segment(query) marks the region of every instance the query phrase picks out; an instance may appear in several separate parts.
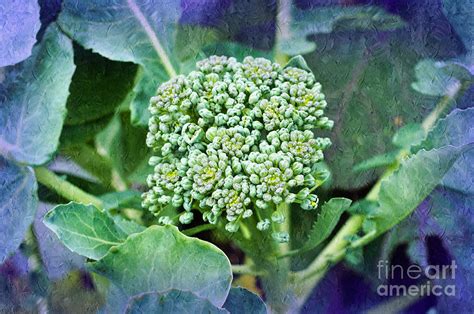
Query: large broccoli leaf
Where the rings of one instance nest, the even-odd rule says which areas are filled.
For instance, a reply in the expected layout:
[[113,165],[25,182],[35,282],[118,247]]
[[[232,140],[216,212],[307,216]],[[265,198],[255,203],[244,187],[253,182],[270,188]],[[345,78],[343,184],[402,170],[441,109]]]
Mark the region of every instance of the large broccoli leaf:
[[199,297],[207,299],[216,306],[222,306],[227,297],[232,279],[230,263],[225,254],[212,244],[201,240],[184,236],[175,226],[153,226],[140,233],[132,235],[122,244],[112,249],[100,260],[90,264],[92,270],[108,278],[121,289],[124,294],[130,297],[141,293],[153,291],[161,292],[172,289],[185,290],[195,293]]
[[15,1],[4,2],[0,4],[0,21],[3,21],[0,25],[0,40],[1,44],[0,53],[0,67],[11,65],[22,61],[31,55],[33,46],[36,41],[36,35],[40,27],[39,13],[40,9],[37,0],[13,0]]
[[180,2],[175,0],[157,1],[114,0],[110,1],[101,0],[97,1],[82,1],[66,0],[63,4],[63,9],[59,17],[58,22],[64,30],[82,45],[112,60],[132,62],[144,66],[147,70],[157,73],[162,73],[164,68],[169,75],[175,74],[175,69],[178,65],[173,58],[173,48],[175,39],[176,25],[180,15]]
[[5,81],[0,86],[0,145],[0,154],[17,162],[35,165],[43,164],[48,161],[56,150],[66,111],[66,101],[69,94],[68,90],[75,67],[73,61],[73,52],[71,40],[58,29],[57,25],[53,24],[47,30],[41,43],[33,49],[33,56],[15,67],[8,68]]
[[122,229],[108,214],[98,209],[92,205],[87,205],[76,203],[71,203],[63,205],[58,205],[44,216],[44,222],[59,238],[69,249],[77,253],[92,259],[99,259],[105,255],[112,246],[117,246],[124,242],[129,234]]
[[[460,146],[474,143],[474,108],[470,108],[463,110],[457,109],[450,113],[446,118],[439,120],[422,145],[424,147],[428,149],[448,145]],[[462,155],[456,162],[443,179],[442,184],[455,190],[468,194],[474,194],[474,169],[472,166],[474,163],[474,150],[470,150]]]
[[452,166],[461,155],[466,152],[474,148],[470,145],[461,147],[447,146],[441,148],[428,151],[422,150],[406,161],[402,162],[400,169],[393,174],[382,181],[378,202],[379,206],[373,214],[374,218],[376,234],[382,234],[410,215],[416,208],[431,192],[439,183],[446,173],[450,170]]
[[[440,120],[424,141],[420,145],[420,150],[408,159],[403,161],[397,171],[383,180],[380,189],[378,200],[379,206],[373,214],[376,234],[380,234],[386,231],[408,216],[431,192],[452,169],[456,162],[463,162],[462,157],[472,153],[474,149],[474,144],[472,120],[474,109],[456,110],[444,119]],[[461,171],[464,176],[467,172],[468,180],[472,180],[472,168],[470,164],[466,164]],[[472,183],[458,182],[462,185],[472,186]],[[462,175],[457,178],[462,179]]]
[[175,289],[163,292],[149,292],[137,295],[131,298],[130,299],[126,309],[126,314],[155,313],[185,314],[202,313],[214,314],[225,313],[230,313],[223,309],[220,309],[215,306],[206,299],[200,298],[193,293],[188,291],[174,290]]
[[230,289],[229,294],[225,303],[223,307],[231,313],[234,314],[244,314],[249,313],[260,314],[264,314],[268,312],[267,308],[265,304],[259,296],[243,288],[239,287],[234,287]]
[[70,250],[64,245],[60,241],[54,233],[54,232],[47,228],[43,222],[43,218],[48,211],[52,209],[55,206],[52,204],[40,202],[38,208],[33,226],[34,233],[38,242],[38,248],[43,264],[45,272],[50,280],[57,280],[62,278],[67,275],[70,271],[83,268],[86,258],[75,253]]

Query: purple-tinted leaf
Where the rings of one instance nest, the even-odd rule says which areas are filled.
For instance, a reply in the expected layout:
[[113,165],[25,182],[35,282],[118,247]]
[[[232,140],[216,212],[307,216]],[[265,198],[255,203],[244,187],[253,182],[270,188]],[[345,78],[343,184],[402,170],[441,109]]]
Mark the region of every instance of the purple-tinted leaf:
[[34,231],[38,240],[39,249],[41,254],[42,260],[49,279],[54,280],[62,278],[71,270],[81,268],[85,262],[85,258],[69,250],[60,242],[55,234],[42,223],[44,215],[54,206],[46,203],[40,203],[34,224]]
[[148,292],[136,295],[130,299],[125,313],[130,314],[153,313],[178,313],[189,314],[194,313],[221,314],[230,313],[225,310],[218,308],[206,299],[198,297],[197,295],[189,291],[172,290],[161,292]]
[[474,240],[474,196],[462,194],[446,188],[438,188],[430,196],[414,213],[411,217],[396,228],[396,234],[402,234],[403,238],[395,239],[391,244],[391,248],[402,241],[409,244],[408,253],[412,261],[417,263],[423,267],[430,265],[450,265],[455,262],[457,268],[445,278],[434,280],[433,284],[448,285],[455,285],[456,296],[441,295],[438,299],[437,307],[440,313],[468,313],[474,306],[474,283],[472,279],[474,275],[474,263],[473,258],[474,250],[472,244]]
[[266,306],[262,299],[257,295],[243,288],[239,287],[235,287],[230,289],[229,294],[223,306],[223,308],[227,310],[233,314],[244,314],[248,313],[259,314],[266,314],[268,311]]
[[17,249],[23,239],[27,229],[32,222],[37,208],[37,194],[36,196],[37,185],[32,168],[26,167],[18,166],[4,159],[0,156],[0,249],[0,264],[13,252]]
[[[446,118],[442,119],[438,122],[422,144],[427,149],[449,145],[459,146],[474,143],[474,108],[469,108],[463,110],[457,109],[450,113]],[[452,168],[443,179],[443,185],[465,193],[474,194],[474,169],[472,165],[474,164],[474,151],[471,150],[463,154],[456,162]]]
[[[472,0],[443,0],[443,11],[462,40],[465,46],[466,50],[468,50],[468,55],[472,56],[472,52],[474,45],[474,36],[473,32],[474,26],[474,20],[472,12],[473,10],[473,4]],[[472,65],[472,58],[469,63]]]
[[0,8],[0,67],[16,64],[30,56],[32,52],[32,48],[36,41],[36,34],[40,28],[39,11],[40,9],[37,0],[12,0],[8,1],[0,1]]
[[40,45],[35,46],[32,57],[13,67],[8,68],[5,75],[5,79],[0,85],[0,147],[0,155],[17,162],[35,165],[43,164],[49,160],[56,150],[66,110],[66,101],[69,94],[68,90],[75,67],[73,61],[73,53],[71,40],[64,35],[54,23],[48,29]]

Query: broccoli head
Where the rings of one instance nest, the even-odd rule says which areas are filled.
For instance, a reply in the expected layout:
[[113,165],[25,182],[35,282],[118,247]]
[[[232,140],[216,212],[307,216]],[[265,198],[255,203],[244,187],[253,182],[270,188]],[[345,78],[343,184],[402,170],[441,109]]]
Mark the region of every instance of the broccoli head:
[[[279,209],[283,204],[299,203],[304,210],[315,209],[318,204],[317,196],[311,193],[318,181],[316,166],[323,158],[323,150],[331,144],[330,139],[315,136],[316,129],[330,129],[334,123],[323,115],[327,104],[320,85],[301,59],[284,67],[263,58],[246,57],[241,63],[232,57],[214,56],[197,63],[197,69],[186,76],[180,75],[163,84],[158,88],[157,95],[151,98],[149,109],[151,113],[147,143],[156,154],[149,160],[155,171],[147,179],[149,190],[143,194],[143,205],[160,217],[160,223],[191,223],[195,211],[202,213],[203,219],[212,224],[223,223],[227,231],[236,232],[242,222],[253,220],[259,230],[270,230],[273,223],[281,223],[286,219]],[[178,210],[179,214],[173,219],[161,213],[170,207]],[[287,241],[288,235],[275,231],[274,238],[280,241]]]

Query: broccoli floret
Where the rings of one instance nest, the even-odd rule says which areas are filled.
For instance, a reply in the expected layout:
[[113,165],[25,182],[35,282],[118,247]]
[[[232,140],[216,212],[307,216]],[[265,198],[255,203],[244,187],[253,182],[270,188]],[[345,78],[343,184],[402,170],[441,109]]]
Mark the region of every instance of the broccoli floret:
[[[143,194],[143,205],[159,216],[163,209],[170,206],[183,211],[176,220],[183,224],[190,223],[193,218],[192,210],[199,209],[204,220],[214,224],[224,218],[228,232],[237,232],[240,223],[255,214],[258,229],[262,231],[274,229],[269,227],[274,223],[281,223],[286,219],[278,209],[282,203],[299,203],[304,210],[317,208],[318,197],[310,192],[318,178],[314,178],[316,164],[323,159],[323,150],[331,144],[330,139],[315,137],[315,129],[330,129],[334,123],[323,115],[326,103],[321,87],[309,70],[291,66],[284,67],[263,58],[246,57],[242,62],[223,56],[213,56],[197,63],[197,69],[186,76],[181,75],[161,85],[150,103],[149,109],[151,113],[147,143],[157,155],[150,159],[150,165],[154,166],[154,173],[148,176],[147,183],[150,189]],[[288,236],[276,231],[273,237],[279,241],[287,241]],[[161,222],[167,224],[174,222],[168,217],[162,217]]]

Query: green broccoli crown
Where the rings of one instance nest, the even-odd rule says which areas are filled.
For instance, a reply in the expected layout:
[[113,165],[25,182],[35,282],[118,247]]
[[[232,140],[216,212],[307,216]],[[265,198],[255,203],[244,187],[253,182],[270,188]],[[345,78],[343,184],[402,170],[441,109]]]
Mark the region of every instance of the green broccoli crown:
[[[323,159],[323,150],[331,144],[330,139],[317,137],[313,134],[316,129],[330,129],[334,123],[323,115],[326,104],[325,97],[311,72],[302,68],[290,66],[283,67],[263,58],[246,57],[240,64],[236,59],[223,56],[213,56],[197,63],[197,69],[186,76],[180,75],[161,85],[149,104],[151,114],[147,144],[157,154],[150,159],[150,165],[154,166],[154,173],[148,176],[147,183],[150,189],[143,194],[143,205],[159,216],[167,206],[183,210],[177,219],[181,223],[189,223],[193,218],[192,209],[199,209],[205,221],[215,224],[222,218],[226,221],[225,229],[232,233],[239,229],[239,224],[255,214],[256,227],[260,230],[267,230],[274,223],[282,223],[284,218],[278,209],[281,204],[299,203],[303,209],[310,210],[317,207],[318,200],[316,195],[310,193],[318,180],[315,170],[316,164]],[[286,241],[287,235],[274,233],[274,238],[280,241]],[[174,223],[173,219],[161,216],[160,223]]]

